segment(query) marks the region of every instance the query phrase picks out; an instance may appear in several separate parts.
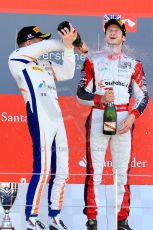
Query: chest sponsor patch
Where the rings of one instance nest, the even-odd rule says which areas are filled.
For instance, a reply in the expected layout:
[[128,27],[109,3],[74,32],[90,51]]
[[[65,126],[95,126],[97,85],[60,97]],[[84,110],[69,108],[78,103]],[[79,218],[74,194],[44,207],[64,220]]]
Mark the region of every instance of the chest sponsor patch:
[[110,88],[110,86],[118,85],[119,86],[128,87],[128,84],[124,82],[118,81],[112,81],[106,80],[102,80],[97,83],[99,88],[105,89],[106,90]]
[[118,72],[129,72],[132,68],[132,63],[131,62],[121,61],[120,63],[119,61],[118,68]]

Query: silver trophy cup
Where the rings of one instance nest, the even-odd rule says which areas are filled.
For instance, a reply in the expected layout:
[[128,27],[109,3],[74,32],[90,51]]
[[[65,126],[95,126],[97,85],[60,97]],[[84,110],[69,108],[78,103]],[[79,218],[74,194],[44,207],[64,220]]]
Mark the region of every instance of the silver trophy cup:
[[15,230],[15,229],[12,225],[11,218],[10,220],[9,213],[11,208],[16,198],[18,189],[18,184],[16,183],[0,183],[0,199],[2,206],[4,209],[5,215],[2,222],[2,227],[1,225],[0,230]]

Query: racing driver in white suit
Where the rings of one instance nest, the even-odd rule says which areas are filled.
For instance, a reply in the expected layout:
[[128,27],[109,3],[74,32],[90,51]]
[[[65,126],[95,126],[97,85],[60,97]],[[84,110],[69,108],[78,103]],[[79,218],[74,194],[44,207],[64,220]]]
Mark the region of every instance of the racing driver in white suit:
[[[68,177],[68,147],[66,133],[62,116],[58,101],[55,81],[65,81],[73,78],[75,69],[75,61],[74,48],[72,44],[77,37],[77,33],[71,25],[69,31],[66,27],[59,33],[63,41],[63,42],[56,40],[48,40],[51,35],[50,33],[46,34],[41,33],[37,26],[30,26],[22,28],[17,35],[17,43],[19,48],[12,53],[9,58],[9,67],[12,74],[17,83],[20,90],[24,98],[26,106],[28,121],[28,125],[33,144],[33,174],[28,189],[26,199],[26,209],[25,211],[27,223],[27,230],[31,230],[46,229],[44,224],[37,219],[42,192],[51,170],[52,175],[50,178],[48,192],[48,200],[49,210],[48,214],[50,218],[49,223],[49,230],[67,229],[60,217],[60,213],[62,205],[65,184]],[[60,50],[64,50],[63,63],[62,65],[48,61],[43,61],[39,59],[43,54],[53,51],[58,51]]]
[[[134,123],[135,119],[139,117],[143,112],[148,102],[148,96],[143,69],[141,62],[137,61],[130,57],[126,56],[122,50],[122,46],[126,39],[126,33],[125,26],[122,22],[115,19],[111,19],[105,23],[105,38],[106,46],[103,52],[92,55],[86,59],[81,72],[81,78],[79,83],[77,92],[78,100],[83,104],[92,106],[91,112],[86,123],[86,147],[87,173],[84,194],[85,204],[84,213],[87,217],[88,220],[86,224],[88,230],[97,230],[97,194],[96,196],[97,187],[101,182],[106,150],[109,142],[111,150],[113,165],[113,170],[117,169],[118,175],[118,179],[117,183],[118,187],[118,194],[117,198],[118,202],[118,230],[131,230],[128,223],[130,196],[130,191],[127,176],[130,165],[131,153],[131,129]],[[105,107],[108,102],[112,102],[115,104],[117,112],[117,133],[111,136],[103,134],[103,114]],[[130,114],[128,111],[129,100],[132,93],[135,98],[135,103]],[[113,88],[113,91],[108,89]]]

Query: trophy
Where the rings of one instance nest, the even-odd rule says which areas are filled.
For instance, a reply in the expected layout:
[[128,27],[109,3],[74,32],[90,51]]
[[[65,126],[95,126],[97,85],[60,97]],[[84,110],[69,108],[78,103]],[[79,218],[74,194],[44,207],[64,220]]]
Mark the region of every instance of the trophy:
[[0,230],[16,230],[14,229],[16,228],[12,227],[12,223],[10,218],[9,216],[9,212],[14,202],[17,195],[18,188],[18,184],[16,183],[0,183],[0,199],[2,206],[4,209],[5,215],[2,222],[2,227],[1,225]]

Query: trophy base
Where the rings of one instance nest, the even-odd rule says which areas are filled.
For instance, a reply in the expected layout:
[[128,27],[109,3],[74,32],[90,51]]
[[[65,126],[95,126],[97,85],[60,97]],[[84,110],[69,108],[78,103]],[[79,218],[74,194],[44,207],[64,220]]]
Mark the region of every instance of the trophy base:
[[15,228],[13,227],[7,228],[9,227],[3,228],[5,227],[0,227],[0,230],[15,230]]

